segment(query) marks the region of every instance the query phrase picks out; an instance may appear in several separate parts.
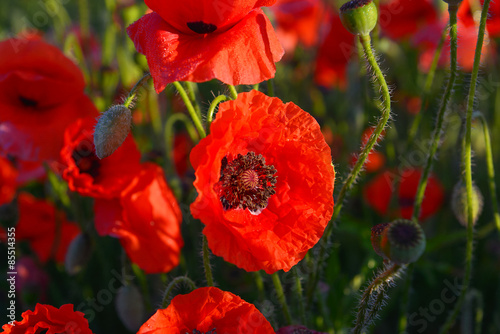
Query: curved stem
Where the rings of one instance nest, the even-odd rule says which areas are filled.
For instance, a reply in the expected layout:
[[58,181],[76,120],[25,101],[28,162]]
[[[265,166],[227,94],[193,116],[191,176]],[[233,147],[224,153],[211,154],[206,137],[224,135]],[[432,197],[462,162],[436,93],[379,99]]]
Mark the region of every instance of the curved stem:
[[447,107],[450,100],[456,76],[457,62],[457,6],[449,6],[450,22],[450,31],[449,31],[451,43],[450,60],[450,75],[441,103],[436,122],[431,145],[424,169],[419,182],[416,193],[412,218],[414,220],[418,220],[423,199],[429,176],[436,153],[439,146],[441,135],[443,128],[444,118]]
[[276,272],[271,275],[272,279],[278,299],[282,307],[285,319],[285,320],[289,326],[292,322],[291,317],[284,292],[280,279],[277,272]]
[[229,89],[230,93],[231,96],[233,100],[237,99],[238,95],[238,93],[235,87],[236,86],[231,85],[227,85]]
[[171,295],[174,289],[181,284],[184,284],[188,286],[191,290],[192,291],[196,289],[197,288],[195,284],[190,278],[184,276],[182,277],[177,277],[172,280],[169,284],[165,290],[162,301],[162,308],[166,308],[168,306],[167,304],[171,299]]
[[203,239],[203,262],[206,280],[207,282],[207,286],[211,287],[214,286],[212,272],[210,264],[209,253],[208,242],[206,237],[204,234]]
[[130,108],[130,106],[135,98],[140,87],[141,87],[151,78],[151,74],[150,73],[146,73],[134,86],[129,93],[123,104],[125,107]]
[[200,118],[201,116],[201,110],[200,106],[196,97],[196,93],[198,92],[198,85],[194,82],[185,82],[185,84],[187,88],[187,93],[193,105],[195,110],[197,113]]
[[474,60],[468,96],[466,119],[465,138],[464,163],[464,177],[466,186],[467,198],[467,233],[464,282],[462,286],[461,292],[452,312],[441,329],[440,334],[447,333],[455,321],[460,311],[466,296],[470,283],[472,272],[473,242],[474,235],[473,224],[473,198],[471,144],[472,120],[472,115],[478,75],[481,54],[484,38],[487,17],[490,0],[485,0],[482,9]]
[[312,272],[312,276],[309,280],[311,283],[308,288],[307,295],[307,303],[310,304],[313,296],[313,292],[317,284],[319,277],[320,265],[323,260],[327,246],[328,240],[333,230],[335,222],[339,215],[343,206],[344,200],[348,193],[351,189],[361,171],[366,159],[382,133],[391,115],[391,102],[389,89],[383,74],[373,54],[370,39],[370,35],[360,35],[360,40],[364,50],[366,59],[377,80],[382,92],[383,102],[381,109],[382,115],[378,123],[369,139],[363,148],[354,167],[352,168],[341,189],[335,205],[333,214],[330,222],[325,230],[324,234],[320,242],[320,248],[319,255],[315,264],[315,268]]
[[194,108],[184,88],[180,83],[176,81],[173,84],[179,93],[185,104],[189,114],[194,123],[195,126],[199,134],[202,138],[206,137],[206,133],[202,125],[200,117],[199,117]]
[[170,170],[171,165],[172,166],[174,146],[173,142],[174,140],[174,132],[173,128],[175,123],[179,121],[184,124],[193,143],[197,143],[199,141],[199,137],[198,133],[189,119],[184,113],[176,113],[169,116],[165,124],[164,133],[166,153],[168,160],[170,160],[170,164],[167,160],[167,170]]
[[482,114],[479,114],[479,119],[481,120],[483,127],[483,134],[484,136],[487,168],[491,200],[492,209],[494,216],[495,223],[498,231],[500,232],[500,215],[498,205],[496,192],[495,173],[494,169],[493,156],[491,144],[491,139],[489,131],[487,122],[485,118]]
[[210,129],[210,125],[213,119],[213,115],[218,104],[229,99],[230,98],[225,95],[219,95],[212,101],[209,107],[207,114],[207,129]]

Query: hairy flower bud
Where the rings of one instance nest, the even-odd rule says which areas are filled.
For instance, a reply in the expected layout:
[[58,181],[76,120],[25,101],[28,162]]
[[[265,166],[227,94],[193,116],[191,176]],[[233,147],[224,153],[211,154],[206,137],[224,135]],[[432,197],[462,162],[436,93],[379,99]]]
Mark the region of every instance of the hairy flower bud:
[[[452,210],[455,216],[458,220],[463,226],[467,226],[467,194],[466,185],[460,182],[455,185],[453,192],[452,199]],[[472,191],[473,225],[475,225],[482,211],[483,207],[483,197],[478,187],[473,183]]]
[[113,105],[99,117],[98,122],[95,128],[94,137],[94,142],[96,150],[96,155],[101,159],[108,157],[124,142],[130,130],[132,122],[132,117],[130,109],[129,109],[123,105]]
[[66,272],[70,275],[74,275],[78,273],[86,264],[90,258],[92,251],[92,247],[90,237],[86,234],[80,233],[72,240],[68,248],[65,259],[65,266]]
[[421,255],[425,249],[426,241],[425,235],[419,224],[410,220],[399,219],[392,222],[377,225],[372,228],[372,238],[371,236],[372,245],[376,253],[385,259],[400,265],[410,263],[416,261]]
[[141,294],[136,286],[132,284],[128,284],[128,285],[120,287],[116,299],[116,304],[115,304],[118,316],[127,329],[132,332],[136,332],[144,322],[144,306],[143,299]]
[[342,23],[347,30],[356,35],[367,35],[375,28],[378,18],[378,14],[377,9],[372,0],[353,0],[344,4],[340,9],[340,16]]

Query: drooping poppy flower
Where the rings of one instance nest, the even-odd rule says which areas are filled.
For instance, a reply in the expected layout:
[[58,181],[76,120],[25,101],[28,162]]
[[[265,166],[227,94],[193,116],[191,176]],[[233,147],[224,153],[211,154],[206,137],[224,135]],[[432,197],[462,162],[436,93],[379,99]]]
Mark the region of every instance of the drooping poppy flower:
[[69,245],[80,231],[80,229],[77,224],[67,221],[64,212],[58,210],[49,202],[43,199],[37,199],[29,193],[20,193],[18,197],[19,219],[16,226],[16,239],[19,241],[25,240],[29,242],[32,249],[37,255],[41,262],[45,262],[52,258],[59,263],[63,263]]
[[182,220],[182,214],[173,193],[166,183],[163,171],[160,167],[151,163],[144,163],[142,169],[121,193],[120,197],[112,199],[95,199],[95,223],[97,231],[100,235],[108,235],[118,238],[130,259],[147,273],[166,273],[179,264],[180,251],[183,245],[180,227]]
[[276,4],[269,8],[274,14],[277,25],[276,33],[281,43],[286,51],[293,51],[299,42],[307,48],[314,46],[318,41],[320,34],[320,29],[325,17],[325,6],[321,0],[278,0]]
[[167,308],[158,310],[139,330],[137,334],[158,334],[167,332],[172,334],[197,333],[226,333],[269,334],[275,334],[271,325],[255,306],[246,302],[239,297],[229,292],[223,291],[215,287],[204,287],[195,290],[188,294],[175,296]]
[[[96,117],[98,113],[92,102],[84,93],[84,80],[79,68],[58,49],[37,38],[21,39],[13,38],[0,42],[0,119],[0,125],[8,127],[8,133],[13,134],[5,140],[0,141],[0,153],[30,163],[29,170],[33,176],[39,177],[45,173],[42,164],[45,161],[57,160],[62,146],[64,129],[77,118],[89,116]],[[18,168],[22,174],[24,164],[19,164]]]
[[145,0],[146,4],[155,12],[146,15],[127,28],[128,33],[138,51],[146,56],[157,93],[162,91],[166,85],[175,81],[183,81],[204,82],[215,78],[225,83],[234,85],[245,84],[255,84],[274,77],[275,69],[275,62],[279,61],[283,55],[283,50],[268,19],[259,7],[272,5],[277,0],[237,0],[229,2],[206,0],[190,0],[175,2],[167,2],[160,0]]
[[191,214],[206,224],[203,232],[213,253],[247,271],[265,270],[269,274],[281,269],[287,271],[305,256],[306,252],[319,241],[333,212],[333,190],[335,173],[331,161],[330,149],[324,139],[319,126],[313,117],[292,103],[285,104],[277,98],[271,98],[257,91],[239,94],[236,100],[220,104],[215,121],[211,124],[210,135],[203,139],[191,152],[190,159],[195,170],[196,180],[194,184],[199,196],[191,206]]
[[50,305],[37,304],[34,311],[29,310],[22,313],[22,321],[13,321],[13,324],[6,324],[2,326],[3,333],[8,334],[26,334],[45,333],[50,334],[55,333],[78,334],[93,334],[89,328],[88,321],[84,317],[84,313],[75,311],[72,304],[68,304],[62,305],[59,309]]
[[16,180],[18,173],[16,169],[14,168],[9,160],[0,156],[0,205],[4,204],[9,203],[13,200],[18,184]]
[[379,18],[379,24],[383,34],[396,41],[410,37],[415,33],[424,27],[437,21],[438,18],[437,11],[431,0],[391,0],[387,1],[382,1],[380,5]]
[[333,88],[345,89],[346,85],[346,76],[347,66],[351,58],[357,54],[355,43],[355,36],[346,29],[343,25],[338,14],[332,12],[330,16],[330,29],[325,39],[320,46],[318,51],[314,75],[314,81],[319,85],[329,88]]
[[289,326],[283,327],[276,331],[276,334],[326,334],[325,332],[321,332],[312,330],[307,328],[307,327],[300,325],[291,325]]
[[[365,186],[363,191],[366,202],[376,211],[381,215],[388,214],[392,197],[397,195],[397,206],[391,214],[391,216],[407,219],[411,219],[413,212],[413,206],[418,185],[422,171],[419,169],[407,169],[400,172],[388,170],[378,175]],[[429,177],[422,204],[419,220],[425,220],[437,212],[441,207],[444,197],[444,191],[442,186],[436,177],[431,174]]]
[[88,118],[77,120],[68,127],[64,135],[64,146],[61,152],[61,163],[55,167],[68,183],[70,189],[83,195],[98,198],[112,198],[118,196],[121,191],[129,184],[130,180],[138,174],[140,170],[140,154],[130,133],[122,145],[110,156],[101,160],[96,156],[93,138],[95,119]]

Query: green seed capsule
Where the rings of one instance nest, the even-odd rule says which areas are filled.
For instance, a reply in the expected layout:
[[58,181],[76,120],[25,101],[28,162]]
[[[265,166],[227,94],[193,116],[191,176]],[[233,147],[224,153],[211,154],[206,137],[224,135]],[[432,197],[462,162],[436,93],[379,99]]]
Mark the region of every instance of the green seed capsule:
[[[465,184],[462,183],[464,182],[460,182],[455,185],[453,192],[452,199],[452,210],[454,214],[457,219],[463,226],[467,226],[467,193]],[[482,211],[483,207],[483,197],[478,187],[473,183],[472,192],[473,221],[473,225],[475,225]]]
[[344,4],[340,9],[340,18],[345,28],[352,33],[356,35],[367,35],[375,28],[378,18],[378,14],[377,9],[372,0],[353,0]]

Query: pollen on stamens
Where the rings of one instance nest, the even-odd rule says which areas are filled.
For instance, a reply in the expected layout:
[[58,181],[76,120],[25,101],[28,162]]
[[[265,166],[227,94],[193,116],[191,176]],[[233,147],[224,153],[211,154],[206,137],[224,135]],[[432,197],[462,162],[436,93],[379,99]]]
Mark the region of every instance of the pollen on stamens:
[[238,156],[230,161],[227,156],[222,159],[221,164],[221,173],[219,181],[213,188],[218,194],[224,210],[237,209],[247,209],[254,214],[259,214],[263,209],[267,207],[269,198],[275,194],[276,174],[276,170],[273,165],[265,165],[265,158],[261,155],[257,155],[253,152],[250,152],[245,155],[238,154]]

